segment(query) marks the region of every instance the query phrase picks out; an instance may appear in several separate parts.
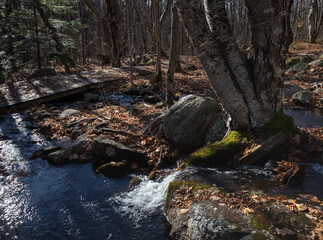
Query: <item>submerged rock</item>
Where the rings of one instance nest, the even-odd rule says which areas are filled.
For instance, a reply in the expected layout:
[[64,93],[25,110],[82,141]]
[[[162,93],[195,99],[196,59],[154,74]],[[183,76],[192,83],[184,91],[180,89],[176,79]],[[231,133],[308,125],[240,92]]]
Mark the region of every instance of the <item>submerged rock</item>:
[[83,134],[76,139],[76,141],[66,148],[48,154],[47,159],[49,163],[56,165],[60,165],[72,163],[86,163],[91,162],[91,159],[87,150],[87,139],[86,141],[87,135]]
[[195,95],[188,95],[181,99],[169,109],[164,118],[163,122],[163,126],[165,134],[173,143],[183,148],[194,150],[195,149],[202,146],[207,141],[215,142],[222,139],[227,131],[226,121],[226,117],[218,103],[215,99],[208,97],[202,97]]

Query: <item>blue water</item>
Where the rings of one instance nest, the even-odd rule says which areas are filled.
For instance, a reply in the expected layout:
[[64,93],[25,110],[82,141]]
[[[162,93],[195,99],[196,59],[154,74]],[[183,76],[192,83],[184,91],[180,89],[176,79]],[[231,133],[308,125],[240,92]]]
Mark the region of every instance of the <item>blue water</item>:
[[159,204],[151,211],[145,213],[133,211],[129,214],[123,211],[122,202],[115,200],[115,194],[123,193],[127,191],[131,175],[118,179],[107,178],[92,171],[90,164],[80,165],[70,165],[55,167],[40,159],[28,160],[29,156],[37,149],[51,145],[43,137],[24,128],[25,123],[19,114],[5,115],[5,120],[0,122],[0,170],[2,169],[0,176],[0,239],[44,239],[48,240],[53,239],[165,239],[166,232],[162,213],[162,208]]

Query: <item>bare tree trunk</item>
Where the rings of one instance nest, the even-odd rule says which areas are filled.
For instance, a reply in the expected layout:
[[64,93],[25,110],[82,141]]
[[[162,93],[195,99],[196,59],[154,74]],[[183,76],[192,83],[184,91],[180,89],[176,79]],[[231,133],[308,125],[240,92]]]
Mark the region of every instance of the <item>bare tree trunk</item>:
[[203,8],[200,0],[175,0],[179,12],[184,25],[188,31],[191,41],[209,79],[227,112],[231,115],[233,128],[251,129],[263,126],[271,120],[275,113],[281,109],[281,99],[284,74],[284,56],[290,43],[289,14],[292,0],[246,0],[246,5],[249,11],[249,16],[252,34],[252,42],[255,54],[252,65],[250,65],[245,54],[241,53],[233,36],[225,7],[224,1],[218,0],[202,0]]
[[311,5],[308,17],[308,34],[309,42],[311,43],[315,43],[318,35],[319,29],[317,29],[318,15],[318,1],[316,0],[312,0],[311,3]]
[[178,67],[177,65],[179,64],[178,60],[179,52],[179,18],[177,10],[175,5],[173,5],[172,12],[172,22],[171,43],[171,47],[169,59],[169,63],[167,76],[166,85],[166,101],[167,107],[171,107],[174,103],[174,95],[173,86],[174,78],[174,74]]
[[162,80],[161,61],[161,35],[160,31],[159,12],[159,0],[153,0],[152,3],[153,3],[154,17],[154,31],[155,35],[156,53],[156,75],[155,80],[156,82],[160,82]]
[[117,0],[106,0],[107,7],[108,13],[104,14],[93,4],[91,0],[83,0],[83,1],[94,15],[95,15],[102,27],[104,38],[104,40],[107,44],[109,48],[109,55],[112,67],[119,67],[121,66],[119,50],[119,36],[118,21],[119,23],[118,5]]
[[133,43],[133,33],[134,35],[133,26],[133,16],[132,12],[133,6],[132,0],[127,0],[127,10],[128,34],[129,52],[130,70],[130,77],[131,87],[135,86],[134,85],[133,80],[133,62],[132,58],[134,53],[133,48],[134,48]]

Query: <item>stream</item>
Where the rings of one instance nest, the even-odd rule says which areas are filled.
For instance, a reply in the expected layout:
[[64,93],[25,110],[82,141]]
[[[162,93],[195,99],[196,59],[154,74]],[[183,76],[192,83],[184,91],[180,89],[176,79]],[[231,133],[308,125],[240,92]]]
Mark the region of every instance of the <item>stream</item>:
[[[24,120],[25,116],[16,113],[3,115],[4,120],[0,120],[0,239],[20,239],[24,240],[35,239],[138,239],[166,239],[168,233],[165,226],[165,218],[163,214],[163,206],[168,184],[176,178],[180,173],[174,172],[157,181],[148,180],[146,176],[135,173],[119,179],[108,178],[93,172],[91,164],[77,165],[68,165],[55,167],[40,159],[27,160],[36,150],[49,146],[56,145],[66,146],[67,141],[50,142],[30,128],[30,123]],[[264,177],[266,185],[271,183],[270,175],[266,170],[258,168],[249,168],[242,170],[201,169],[197,175],[211,183],[221,184],[230,186],[238,183],[241,187],[241,180],[245,179],[244,186],[248,187],[252,183],[265,184],[260,179]],[[306,171],[307,175],[302,184],[291,190],[298,192],[315,194],[318,198],[323,199],[323,190],[321,186],[323,179],[323,166],[318,164],[307,165]],[[140,184],[130,191],[128,190],[129,182],[136,175],[142,180]],[[185,170],[191,175],[193,170]],[[275,191],[284,191],[284,189],[275,189]]]

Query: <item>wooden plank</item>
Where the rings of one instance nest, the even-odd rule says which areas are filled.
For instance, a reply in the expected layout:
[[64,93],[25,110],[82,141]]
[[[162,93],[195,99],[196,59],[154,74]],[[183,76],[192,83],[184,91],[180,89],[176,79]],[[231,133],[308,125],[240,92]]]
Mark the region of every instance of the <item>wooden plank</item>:
[[30,107],[39,105],[48,102],[60,99],[69,96],[80,93],[86,92],[88,91],[99,87],[99,85],[106,85],[114,81],[120,80],[123,78],[117,78],[115,79],[111,79],[94,83],[87,84],[80,87],[75,88],[66,90],[59,92],[43,96],[34,99],[13,103],[14,104],[2,105],[0,107],[0,113],[4,113],[8,111],[12,111],[21,110]]

